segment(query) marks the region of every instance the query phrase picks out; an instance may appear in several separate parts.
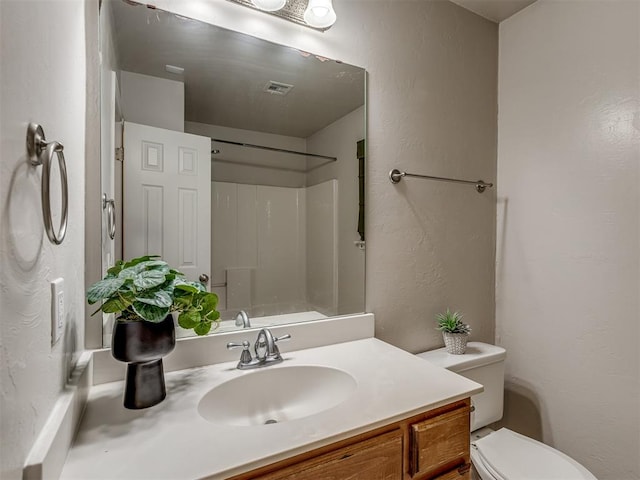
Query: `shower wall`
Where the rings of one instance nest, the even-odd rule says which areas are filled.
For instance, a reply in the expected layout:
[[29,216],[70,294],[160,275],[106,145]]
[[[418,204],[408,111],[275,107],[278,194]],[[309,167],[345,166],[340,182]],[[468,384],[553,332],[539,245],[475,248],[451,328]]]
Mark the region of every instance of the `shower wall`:
[[307,188],[307,220],[306,224],[307,240],[307,255],[306,259],[307,281],[307,299],[312,309],[329,316],[338,314],[338,251],[337,247],[338,241],[338,210],[336,201],[338,192],[338,181],[334,179]]
[[252,316],[258,316],[305,311],[315,309],[327,315],[334,314],[337,303],[337,252],[335,242],[337,198],[337,181],[333,180],[307,189],[244,184],[231,182],[212,182],[212,256],[211,279],[212,289],[220,298],[220,309],[224,318],[229,318],[243,308]]

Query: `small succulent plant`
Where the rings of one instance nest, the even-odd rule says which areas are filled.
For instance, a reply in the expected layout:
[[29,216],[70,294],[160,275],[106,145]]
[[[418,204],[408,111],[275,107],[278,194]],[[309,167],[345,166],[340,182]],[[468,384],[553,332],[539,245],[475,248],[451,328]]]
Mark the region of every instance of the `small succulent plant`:
[[462,334],[469,334],[471,331],[471,327],[462,321],[463,315],[458,312],[451,312],[448,308],[445,313],[440,313],[436,315],[436,320],[438,324],[437,329],[443,332]]

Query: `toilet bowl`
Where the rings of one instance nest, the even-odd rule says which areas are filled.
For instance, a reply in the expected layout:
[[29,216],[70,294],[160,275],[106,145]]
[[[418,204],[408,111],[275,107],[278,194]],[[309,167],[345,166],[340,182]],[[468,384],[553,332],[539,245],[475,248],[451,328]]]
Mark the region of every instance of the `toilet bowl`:
[[597,480],[594,476],[582,465],[570,457],[547,445],[505,428],[494,431],[486,426],[501,419],[503,411],[504,375],[504,361],[506,353],[503,348],[479,342],[469,342],[465,355],[449,355],[444,348],[417,354],[423,359],[483,384],[485,391],[470,398],[474,409],[471,415],[471,457],[473,468],[473,478],[484,480]]
[[485,480],[509,480],[513,479],[524,480],[595,480],[595,478],[586,468],[570,457],[551,447],[505,428],[495,431],[487,428],[481,429],[489,432],[472,432],[471,443],[471,459],[478,479]]

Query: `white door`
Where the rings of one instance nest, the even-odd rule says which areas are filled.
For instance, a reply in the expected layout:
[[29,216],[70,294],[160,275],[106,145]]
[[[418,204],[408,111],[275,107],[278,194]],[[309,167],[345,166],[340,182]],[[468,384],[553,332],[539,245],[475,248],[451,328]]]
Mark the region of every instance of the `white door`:
[[211,143],[210,138],[143,125],[125,122],[124,133],[123,198],[123,255],[125,260],[144,255],[159,255],[172,267],[184,273],[189,280],[197,282],[202,274],[209,276],[210,260],[210,202],[211,168],[210,157]]

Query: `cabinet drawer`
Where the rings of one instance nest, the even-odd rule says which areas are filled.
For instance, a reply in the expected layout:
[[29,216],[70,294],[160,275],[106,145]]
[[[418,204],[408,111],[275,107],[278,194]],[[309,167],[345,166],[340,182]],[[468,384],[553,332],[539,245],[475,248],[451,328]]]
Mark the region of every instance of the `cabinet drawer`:
[[471,480],[471,464],[465,464],[438,476],[432,480]]
[[265,480],[401,480],[403,476],[402,452],[403,446],[403,432],[399,429],[334,451],[255,478]]
[[[410,425],[410,472],[412,477],[425,478],[442,478],[436,476],[444,473],[469,463],[470,433],[469,406],[464,406],[423,421]],[[455,477],[443,476],[442,479],[459,478]]]

